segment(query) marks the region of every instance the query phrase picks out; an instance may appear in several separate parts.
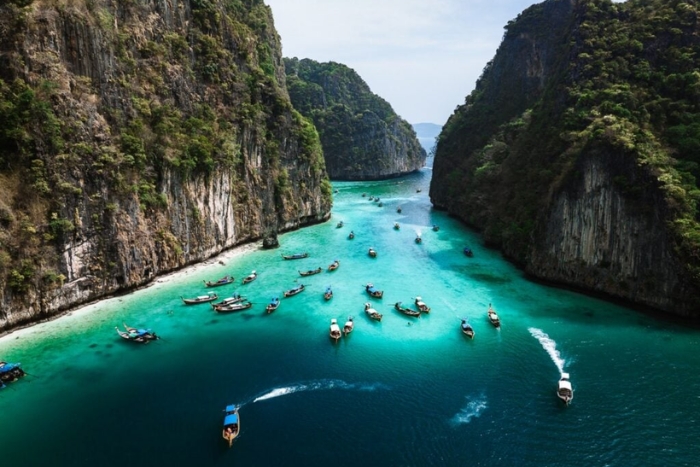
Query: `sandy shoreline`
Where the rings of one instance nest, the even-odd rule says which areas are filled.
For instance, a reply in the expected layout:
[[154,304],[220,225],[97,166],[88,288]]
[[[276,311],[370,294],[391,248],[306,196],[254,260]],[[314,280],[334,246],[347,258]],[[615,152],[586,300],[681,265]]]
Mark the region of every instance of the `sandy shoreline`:
[[200,262],[154,277],[152,281],[145,285],[133,288],[125,291],[104,296],[94,301],[82,304],[75,307],[64,310],[48,318],[15,328],[0,334],[0,345],[11,339],[17,339],[33,331],[37,325],[54,321],[63,317],[69,316],[84,315],[94,312],[99,304],[107,300],[132,294],[138,291],[146,289],[158,284],[165,284],[176,280],[189,274],[197,271],[206,266],[210,266],[220,262],[226,264],[231,260],[253,251],[259,250],[262,245],[262,241],[256,241],[254,242],[238,245]]

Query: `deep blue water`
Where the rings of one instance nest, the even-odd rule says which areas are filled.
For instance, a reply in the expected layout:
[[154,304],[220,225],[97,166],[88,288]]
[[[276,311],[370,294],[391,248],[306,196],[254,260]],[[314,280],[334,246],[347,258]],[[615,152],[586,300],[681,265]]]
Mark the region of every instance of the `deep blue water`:
[[[496,252],[482,247],[479,235],[431,208],[427,195],[431,171],[427,169],[402,179],[369,183],[338,183],[331,221],[281,236],[279,250],[263,251],[253,246],[159,280],[152,287],[101,302],[0,339],[0,360],[19,361],[30,375],[0,392],[0,457],[3,465],[41,466],[192,465],[282,466],[355,465],[416,466],[696,466],[700,461],[700,332],[590,297],[533,283]],[[250,311],[217,315],[208,305],[184,306],[178,297],[204,294],[203,280],[214,280],[228,273],[235,275],[236,283],[216,289],[220,294],[243,293],[256,304]],[[229,450],[221,437],[222,409],[229,403],[241,404],[242,435]],[[141,347],[121,340],[113,328],[123,323],[154,328],[164,339]],[[397,313],[390,305],[400,300],[407,306],[419,295],[433,310],[417,320]],[[576,396],[568,409],[554,396],[561,369],[570,373]],[[354,315],[355,331],[335,344],[327,337],[331,317],[341,323]],[[285,299],[274,314],[264,314],[265,303],[301,282],[308,287],[302,294]],[[473,341],[461,335],[458,317],[468,317],[477,332]],[[489,302],[500,314],[503,328],[495,330],[485,318]],[[367,319],[362,309],[367,301],[385,315],[381,323]],[[363,288],[368,281],[386,292],[382,300],[368,298]],[[309,251],[308,259],[284,262],[279,255]],[[324,267],[322,274],[301,279],[297,271]],[[244,287],[239,280],[255,269],[259,279]],[[327,285],[333,286],[335,297],[327,303],[322,296]],[[341,261],[337,272],[324,271],[335,258]],[[383,208],[360,194],[381,196]],[[464,245],[475,250],[473,259],[461,254]],[[366,255],[370,245],[379,251],[375,260]],[[419,232],[424,243],[413,242]]]

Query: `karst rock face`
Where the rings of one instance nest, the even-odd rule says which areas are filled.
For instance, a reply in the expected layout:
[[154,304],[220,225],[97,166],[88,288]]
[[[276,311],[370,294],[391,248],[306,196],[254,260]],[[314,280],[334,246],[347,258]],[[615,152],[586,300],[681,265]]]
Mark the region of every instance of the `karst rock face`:
[[344,65],[333,62],[321,63],[308,59],[284,58],[290,96],[294,107],[314,122],[320,136],[329,177],[334,180],[377,180],[395,177],[419,170],[425,166],[427,156],[410,124],[396,115],[389,103],[371,92],[369,87],[355,71]]
[[331,192],[318,135],[313,125],[293,109],[289,100],[279,42],[270,10],[261,0],[125,0],[6,1],[0,5],[0,332],[47,318],[67,308],[148,283],[158,275],[207,258],[233,246],[327,219],[331,209]]
[[450,118],[438,138],[430,195],[435,208],[443,209],[482,231],[486,242],[497,247],[533,277],[689,317],[700,317],[700,227],[697,210],[700,143],[700,41],[697,5],[676,1],[631,1],[616,4],[606,0],[548,0],[526,10],[507,25],[503,41],[472,92]]

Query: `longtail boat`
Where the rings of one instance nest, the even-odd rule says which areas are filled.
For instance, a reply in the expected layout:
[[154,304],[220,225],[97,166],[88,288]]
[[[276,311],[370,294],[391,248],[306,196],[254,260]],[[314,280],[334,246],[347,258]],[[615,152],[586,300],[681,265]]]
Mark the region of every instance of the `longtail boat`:
[[234,281],[234,277],[229,275],[227,275],[215,281],[204,281],[206,287],[215,287],[224,285],[232,283]]
[[224,439],[228,442],[229,447],[231,447],[234,441],[240,432],[240,419],[238,409],[235,405],[228,405],[225,409],[225,415],[223,423],[223,430],[222,434]]
[[193,298],[183,298],[181,295],[181,298],[186,305],[191,305],[203,303],[211,302],[218,299],[218,295],[214,293],[210,293],[207,295],[200,296]]

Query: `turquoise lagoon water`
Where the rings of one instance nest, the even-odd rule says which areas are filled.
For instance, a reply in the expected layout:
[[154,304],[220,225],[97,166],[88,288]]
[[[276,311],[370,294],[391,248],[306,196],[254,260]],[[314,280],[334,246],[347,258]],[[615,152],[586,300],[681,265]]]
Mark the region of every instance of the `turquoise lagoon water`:
[[[383,465],[388,466],[696,466],[700,461],[700,331],[589,297],[532,283],[495,251],[482,247],[479,235],[431,207],[427,195],[430,169],[396,180],[368,183],[338,183],[331,221],[281,236],[279,250],[263,251],[254,246],[158,280],[152,287],[101,302],[0,339],[0,358],[20,362],[30,375],[0,391],[0,460],[7,466],[114,466],[118,465],[247,466]],[[230,272],[236,283],[216,289],[219,294],[243,293],[256,304],[250,311],[218,315],[208,305],[184,306],[178,297],[204,294],[203,280],[214,280]],[[242,434],[230,450],[220,436],[224,405],[241,404]],[[113,328],[123,323],[155,329],[164,339],[144,346],[122,341]],[[434,311],[415,320],[391,309],[398,300],[407,305],[419,294]],[[328,337],[329,320],[336,317],[341,325],[350,314],[355,317],[355,331],[335,345]],[[566,409],[554,395],[561,370],[570,372],[576,396]],[[308,287],[302,294],[285,299],[274,314],[264,314],[265,303],[301,282]],[[503,321],[498,331],[486,321],[486,308],[492,302]],[[477,332],[473,341],[461,335],[459,317],[468,317]],[[381,323],[365,317],[362,305],[368,301],[385,316]],[[363,288],[368,281],[386,292],[382,300],[368,298]],[[279,255],[308,251],[308,259],[284,262]],[[244,287],[239,280],[255,269],[259,279]],[[324,267],[322,274],[301,278],[297,271]],[[322,296],[327,285],[333,286],[335,297],[327,303]],[[336,258],[341,268],[331,273],[324,269]],[[360,194],[381,196],[383,208]],[[475,250],[473,259],[462,255],[464,245]],[[376,260],[367,256],[369,246],[379,251]],[[419,232],[424,243],[413,242]]]

